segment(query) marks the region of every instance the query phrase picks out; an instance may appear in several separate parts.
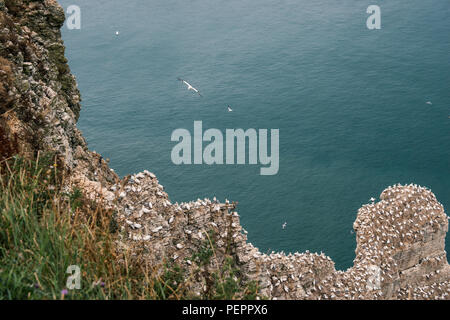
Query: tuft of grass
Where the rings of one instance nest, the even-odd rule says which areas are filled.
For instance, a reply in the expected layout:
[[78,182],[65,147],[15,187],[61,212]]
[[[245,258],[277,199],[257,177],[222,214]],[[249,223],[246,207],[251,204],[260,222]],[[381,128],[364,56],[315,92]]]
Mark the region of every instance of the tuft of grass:
[[206,290],[201,298],[212,300],[247,300],[264,299],[264,297],[258,293],[259,287],[255,281],[246,282],[237,264],[235,259],[232,255],[227,253],[229,249],[228,244],[225,252],[221,252],[221,259],[218,258],[219,252],[215,240],[216,234],[213,229],[206,233],[206,239],[201,245],[198,251],[192,255],[191,260],[196,262],[197,268],[194,275],[203,278]]
[[71,204],[71,208],[73,211],[78,209],[82,207],[82,192],[79,188],[75,187],[72,192],[68,194],[70,203]]

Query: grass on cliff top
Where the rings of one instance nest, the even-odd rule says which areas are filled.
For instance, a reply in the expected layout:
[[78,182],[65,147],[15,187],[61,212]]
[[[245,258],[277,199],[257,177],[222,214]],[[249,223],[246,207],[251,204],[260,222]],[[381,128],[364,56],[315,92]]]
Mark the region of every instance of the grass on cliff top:
[[[184,299],[193,297],[187,288],[189,284],[185,272],[180,266],[166,263],[156,267],[135,260],[137,255],[132,255],[124,249],[118,250],[116,241],[118,236],[113,213],[97,208],[83,198],[80,191],[76,189],[68,193],[63,191],[65,173],[61,171],[56,158],[49,155],[38,157],[34,162],[17,157],[0,163],[0,299]],[[208,292],[194,298],[213,299],[255,299],[257,287],[253,285],[241,287],[231,260],[227,258],[225,264],[211,273],[212,285]],[[80,290],[69,290],[72,282],[67,280],[75,270],[68,271],[68,266],[78,266],[80,271]],[[198,261],[199,266],[208,262],[214,249],[205,247],[204,251],[209,254],[201,255],[203,249],[193,259]],[[197,257],[204,257],[201,261]]]
[[[16,158],[2,165],[0,179],[0,299],[161,299],[161,293],[154,289],[155,282],[159,281],[156,275],[149,279],[153,272],[143,272],[140,267],[126,263],[129,256],[125,253],[118,255],[115,248],[115,235],[112,226],[112,213],[85,207],[79,190],[66,194],[61,190],[63,175],[52,157],[46,156],[34,161]],[[71,274],[65,272],[71,264],[80,267],[81,290],[68,290],[67,279]]]

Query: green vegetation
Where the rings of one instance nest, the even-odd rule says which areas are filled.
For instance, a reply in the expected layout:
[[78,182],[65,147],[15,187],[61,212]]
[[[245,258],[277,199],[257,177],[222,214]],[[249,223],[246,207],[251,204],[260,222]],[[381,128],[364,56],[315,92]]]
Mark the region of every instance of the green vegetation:
[[198,252],[193,254],[192,259],[197,265],[196,273],[200,274],[205,280],[205,288],[204,297],[207,299],[230,300],[236,299],[255,300],[257,297],[262,298],[258,293],[258,287],[255,282],[245,283],[234,258],[230,255],[225,254],[223,261],[219,262],[216,253],[218,250],[214,240],[216,235],[212,230],[206,234],[207,238],[201,246]]
[[[0,299],[185,299],[189,298],[212,299],[256,299],[258,288],[254,283],[244,284],[234,259],[226,255],[222,262],[217,261],[213,231],[207,235],[208,240],[203,243],[199,251],[192,256],[193,263],[198,267],[194,273],[190,274],[180,266],[171,262],[165,262],[160,266],[151,266],[136,260],[141,254],[132,255],[124,249],[118,250],[116,243],[118,232],[115,216],[115,212],[105,211],[84,199],[81,190],[64,191],[65,172],[59,169],[60,165],[57,158],[47,154],[32,161],[17,157],[0,163]],[[78,265],[81,271],[81,290],[67,290],[66,282],[70,274],[65,272],[70,265]],[[192,292],[193,277],[197,277],[207,285],[207,290],[199,295]]]
[[[118,254],[114,244],[115,234],[110,232],[113,214],[99,209],[91,210],[83,199],[80,191],[76,189],[69,194],[62,192],[64,173],[60,171],[54,157],[46,156],[33,161],[18,158],[2,163],[0,175],[0,299],[151,299],[159,297],[149,284],[156,281],[147,278],[149,274],[139,266],[129,263],[131,257],[126,253]],[[65,272],[70,265],[78,265],[81,270],[81,290],[70,290],[64,295],[67,279],[70,275]]]

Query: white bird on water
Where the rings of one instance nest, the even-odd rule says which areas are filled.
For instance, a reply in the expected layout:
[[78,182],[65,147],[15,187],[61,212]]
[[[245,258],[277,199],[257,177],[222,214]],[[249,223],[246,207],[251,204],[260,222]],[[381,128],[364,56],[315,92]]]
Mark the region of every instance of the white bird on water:
[[284,222],[282,225],[282,229],[285,229],[287,225],[287,222]]
[[197,93],[200,97],[204,97],[200,94],[199,90],[194,87],[185,80],[184,80],[180,78],[176,78],[188,87],[186,88],[189,90],[195,91],[193,92]]
[[121,33],[118,31],[115,32],[116,36],[117,36]]
[[432,102],[431,101],[427,101],[426,104],[431,105],[432,105]]
[[228,112],[232,112],[233,110],[228,104],[228,108],[227,106],[228,110]]

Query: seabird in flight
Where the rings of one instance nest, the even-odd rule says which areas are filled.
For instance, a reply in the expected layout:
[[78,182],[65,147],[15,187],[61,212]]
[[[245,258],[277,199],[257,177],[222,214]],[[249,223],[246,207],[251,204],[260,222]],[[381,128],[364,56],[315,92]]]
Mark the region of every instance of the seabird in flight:
[[194,87],[185,80],[184,80],[180,78],[176,78],[188,87],[186,88],[189,90],[195,91],[193,92],[197,93],[200,97],[204,97],[200,94],[199,90]]

